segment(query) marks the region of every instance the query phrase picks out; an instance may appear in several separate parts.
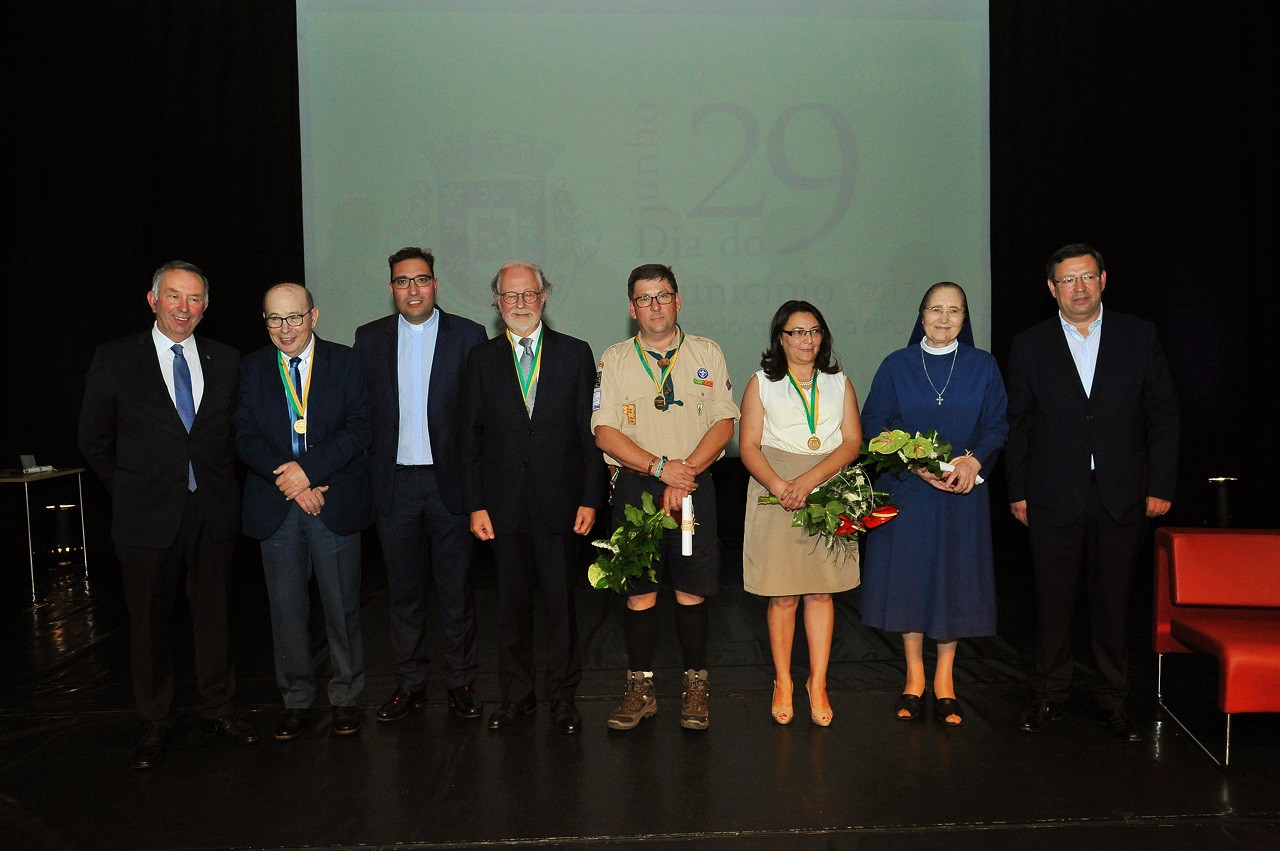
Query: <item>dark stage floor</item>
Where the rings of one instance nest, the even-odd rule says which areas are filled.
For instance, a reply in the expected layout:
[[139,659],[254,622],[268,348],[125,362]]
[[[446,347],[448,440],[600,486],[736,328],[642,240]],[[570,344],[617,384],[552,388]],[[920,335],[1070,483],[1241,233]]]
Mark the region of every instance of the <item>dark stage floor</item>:
[[[116,568],[100,546],[89,583],[78,570],[54,572],[36,607],[20,602],[27,564],[6,563],[7,606],[0,633],[0,848],[352,848],[510,845],[731,848],[1176,848],[1280,848],[1280,724],[1275,716],[1242,716],[1234,726],[1232,767],[1221,772],[1170,723],[1156,720],[1153,661],[1145,635],[1134,633],[1135,685],[1131,708],[1149,739],[1139,746],[1121,745],[1098,731],[1082,686],[1065,719],[1039,737],[1018,733],[1011,726],[1024,701],[1029,633],[1024,586],[1002,580],[1002,638],[962,643],[957,683],[968,710],[963,728],[950,730],[929,717],[908,724],[894,720],[890,709],[903,677],[896,640],[860,625],[857,591],[840,596],[831,681],[834,724],[826,730],[810,725],[801,689],[795,724],[778,728],[769,718],[771,676],[762,601],[742,592],[737,552],[726,552],[725,588],[712,605],[712,727],[702,734],[678,727],[679,663],[672,629],[665,629],[658,673],[660,713],[629,734],[610,733],[603,725],[619,694],[624,663],[618,598],[580,586],[578,608],[586,669],[579,695],[587,730],[574,737],[555,732],[545,703],[529,722],[501,734],[449,716],[438,676],[431,681],[432,706],[395,724],[375,723],[371,711],[393,689],[382,565],[372,543],[367,554],[364,610],[368,663],[364,730],[351,740],[328,735],[324,706],[304,738],[284,744],[270,739],[280,706],[272,677],[266,604],[255,550],[245,547],[234,596],[242,704],[265,738],[249,748],[208,741],[190,717],[180,722],[172,749],[160,768],[143,772],[127,766],[137,732],[128,680],[127,633]],[[492,566],[482,559],[477,575],[483,669],[477,688],[491,710],[497,697]],[[1213,669],[1179,657],[1167,692],[1184,695],[1196,720],[1215,730]],[[180,700],[193,701],[190,676],[180,682]],[[804,679],[802,630],[797,641],[798,679]]]

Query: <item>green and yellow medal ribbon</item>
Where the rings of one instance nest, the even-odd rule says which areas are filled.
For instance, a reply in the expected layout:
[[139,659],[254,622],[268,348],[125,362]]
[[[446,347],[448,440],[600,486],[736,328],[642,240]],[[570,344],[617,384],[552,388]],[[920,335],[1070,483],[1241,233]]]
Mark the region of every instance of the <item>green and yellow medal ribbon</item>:
[[278,358],[278,366],[281,379],[287,391],[287,398],[296,421],[304,423],[305,429],[306,412],[309,395],[310,383],[315,370],[309,368],[301,399],[299,399],[296,388],[288,375],[287,361],[288,357],[282,351]]
[[816,425],[819,409],[819,393],[816,369],[814,373],[812,382],[811,399],[807,398],[792,372],[788,369],[787,374],[791,384],[796,390],[801,399],[811,436],[808,443],[810,449],[815,450],[822,444],[820,440],[816,435]]
[[665,393],[664,388],[672,372],[684,340],[684,334],[681,329],[679,343],[674,351],[668,364],[662,369],[660,378],[655,376],[647,361],[645,353],[640,344],[639,335],[632,339],[639,360],[653,382],[660,397]]
[[521,370],[520,361],[516,340],[509,331],[505,332],[511,346],[516,370],[523,399],[527,408],[529,392],[540,372],[541,352],[543,337],[541,334],[534,349],[532,366],[527,375]]

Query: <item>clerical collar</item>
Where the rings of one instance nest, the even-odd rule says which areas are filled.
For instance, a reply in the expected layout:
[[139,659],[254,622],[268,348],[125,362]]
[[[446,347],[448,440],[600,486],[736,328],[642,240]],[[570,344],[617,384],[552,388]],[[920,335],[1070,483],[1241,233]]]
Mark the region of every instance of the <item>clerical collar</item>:
[[403,315],[399,315],[399,328],[410,332],[419,333],[423,332],[434,323],[439,322],[439,308],[434,308],[432,313],[424,322],[415,324],[408,321]]
[[958,338],[946,346],[939,348],[935,348],[927,345],[927,338],[922,338],[919,344],[922,350],[927,353],[933,355],[942,355],[949,354],[956,350],[959,344]]

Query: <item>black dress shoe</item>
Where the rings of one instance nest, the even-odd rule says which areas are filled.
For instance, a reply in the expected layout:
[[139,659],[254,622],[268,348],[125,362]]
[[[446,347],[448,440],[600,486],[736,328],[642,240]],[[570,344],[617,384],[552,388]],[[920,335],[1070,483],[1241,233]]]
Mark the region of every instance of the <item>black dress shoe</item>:
[[349,736],[358,733],[361,723],[361,715],[357,706],[333,706],[332,711],[332,718],[331,727],[333,734],[341,736]]
[[1032,733],[1040,732],[1047,726],[1049,722],[1059,720],[1064,714],[1064,708],[1059,704],[1054,703],[1044,698],[1035,698],[1030,705],[1021,715],[1017,727],[1021,731]]
[[1128,743],[1139,743],[1143,741],[1143,737],[1137,729],[1133,721],[1121,710],[1112,711],[1100,710],[1098,716],[1106,732],[1121,741]]
[[286,708],[273,735],[275,740],[284,741],[296,739],[302,734],[307,717],[307,710]]
[[499,706],[490,716],[488,722],[489,729],[497,730],[511,726],[520,718],[535,711],[536,707],[536,700],[531,696],[522,702],[504,701]]
[[131,764],[134,769],[147,769],[152,768],[159,764],[165,753],[168,728],[153,722],[146,725],[143,735],[136,746],[133,754]]
[[406,690],[398,686],[390,697],[377,711],[376,716],[379,721],[394,721],[403,718],[412,709],[421,708],[425,702],[425,690]]
[[259,738],[256,729],[248,721],[228,716],[215,719],[202,719],[202,727],[207,734],[215,735],[235,744],[248,744],[256,742]]
[[477,703],[474,688],[470,684],[447,690],[448,700],[451,709],[458,717],[466,719],[475,719],[480,718],[482,713],[479,704]]
[[582,718],[572,699],[554,700],[551,705],[552,719],[555,728],[563,733],[572,734],[580,732],[582,728]]

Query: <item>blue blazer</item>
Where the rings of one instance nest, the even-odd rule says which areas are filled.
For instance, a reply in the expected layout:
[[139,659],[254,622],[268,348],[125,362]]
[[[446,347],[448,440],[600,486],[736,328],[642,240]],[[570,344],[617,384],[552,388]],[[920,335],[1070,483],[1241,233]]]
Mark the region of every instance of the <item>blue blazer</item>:
[[[445,505],[452,513],[461,514],[464,510],[458,443],[459,400],[463,370],[469,350],[486,339],[484,328],[474,321],[440,310],[438,335],[433,360],[428,393],[429,431],[438,490]],[[372,404],[373,441],[369,454],[369,471],[372,482],[374,506],[380,516],[391,513],[394,497],[394,475],[399,442],[398,313],[362,325],[355,333],[354,347],[366,366]]]
[[[306,450],[297,460],[313,486],[328,485],[319,517],[334,534],[351,535],[370,525],[372,514],[365,452],[371,443],[370,402],[362,363],[351,348],[315,338],[307,418]],[[290,505],[276,487],[274,469],[293,459],[289,406],[278,368],[278,349],[269,345],[242,359],[238,396],[234,416],[236,452],[249,470],[245,485],[242,522],[245,534],[261,541],[271,536],[282,524]]]

